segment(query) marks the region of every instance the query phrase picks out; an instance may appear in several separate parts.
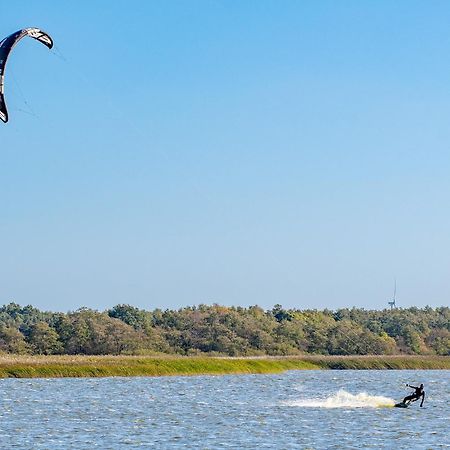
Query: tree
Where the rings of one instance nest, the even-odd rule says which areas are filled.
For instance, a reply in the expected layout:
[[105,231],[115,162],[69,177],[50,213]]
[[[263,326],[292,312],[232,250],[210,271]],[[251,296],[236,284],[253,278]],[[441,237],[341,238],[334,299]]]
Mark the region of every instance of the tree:
[[111,318],[115,318],[120,320],[134,328],[136,330],[143,331],[145,332],[150,331],[152,324],[152,315],[145,311],[129,305],[124,304],[120,304],[108,310],[108,314]]
[[28,344],[27,344],[23,335],[17,328],[8,326],[0,327],[0,350],[8,353],[19,354],[25,354],[30,353],[30,348]]
[[446,356],[450,356],[450,332],[446,329],[434,329],[430,334],[427,339],[427,345],[434,350],[436,354]]
[[278,322],[281,322],[287,320],[292,320],[292,314],[288,311],[282,308],[282,305],[278,304],[276,304],[273,308],[271,312],[272,312],[272,314]]
[[73,331],[66,345],[66,351],[70,354],[117,354],[125,352],[131,353],[139,349],[151,347],[148,339],[142,332],[138,332],[128,325],[118,319],[111,318],[107,314],[87,309],[83,309],[70,314],[69,317]]
[[31,325],[28,341],[32,348],[34,353],[47,355],[52,354],[57,354],[62,352],[63,346],[59,339],[58,333],[45,322],[39,322],[32,326]]

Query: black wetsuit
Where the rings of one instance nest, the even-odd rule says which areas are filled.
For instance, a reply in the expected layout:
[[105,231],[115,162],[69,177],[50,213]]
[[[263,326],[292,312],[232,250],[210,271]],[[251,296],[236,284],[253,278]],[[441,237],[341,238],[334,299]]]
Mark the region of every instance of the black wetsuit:
[[422,398],[421,405],[419,406],[422,406],[424,401],[425,395],[424,389],[422,384],[420,387],[410,386],[412,385],[406,385],[409,387],[415,390],[416,391],[412,394],[404,398],[403,403],[414,401],[418,400],[418,399]]

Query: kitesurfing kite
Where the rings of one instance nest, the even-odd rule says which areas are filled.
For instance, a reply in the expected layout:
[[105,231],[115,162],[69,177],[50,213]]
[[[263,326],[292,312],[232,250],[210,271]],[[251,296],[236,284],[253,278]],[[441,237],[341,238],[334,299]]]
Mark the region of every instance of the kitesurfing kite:
[[37,28],[27,28],[18,31],[3,39],[0,43],[0,118],[5,124],[8,120],[8,114],[4,97],[4,81],[5,67],[10,53],[14,46],[23,38],[28,36],[37,40],[48,47],[50,50],[53,46],[53,40],[48,34]]

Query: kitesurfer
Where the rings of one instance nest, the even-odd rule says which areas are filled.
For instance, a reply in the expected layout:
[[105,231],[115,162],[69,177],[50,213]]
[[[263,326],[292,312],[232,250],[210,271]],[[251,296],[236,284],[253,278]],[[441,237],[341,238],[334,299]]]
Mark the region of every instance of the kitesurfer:
[[422,407],[424,402],[425,396],[424,385],[422,384],[418,387],[413,386],[408,384],[405,385],[415,390],[416,391],[412,394],[404,398],[403,403],[405,404],[416,401],[422,398],[421,402],[420,407]]

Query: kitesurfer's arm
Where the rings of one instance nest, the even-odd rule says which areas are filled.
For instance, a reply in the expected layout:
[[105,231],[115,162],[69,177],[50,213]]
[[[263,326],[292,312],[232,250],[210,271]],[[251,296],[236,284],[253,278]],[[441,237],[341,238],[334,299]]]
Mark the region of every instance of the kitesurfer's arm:
[[414,389],[418,389],[420,388],[407,384],[406,385],[406,386],[411,388]]
[[423,392],[422,396],[422,400],[420,406],[421,407],[422,407],[425,399],[425,392]]

